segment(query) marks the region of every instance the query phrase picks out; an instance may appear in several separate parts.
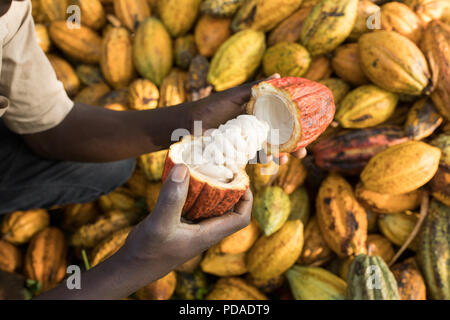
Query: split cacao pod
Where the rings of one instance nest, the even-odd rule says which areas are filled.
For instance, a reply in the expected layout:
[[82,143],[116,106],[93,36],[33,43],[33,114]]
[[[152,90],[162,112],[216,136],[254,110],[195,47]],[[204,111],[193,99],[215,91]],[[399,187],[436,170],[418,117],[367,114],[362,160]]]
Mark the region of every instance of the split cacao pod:
[[52,54],[48,54],[47,57],[51,63],[52,67],[56,74],[57,78],[63,85],[65,90],[69,96],[75,95],[79,89],[80,85],[80,82],[75,72],[75,71],[69,63],[63,59],[57,56]]
[[347,299],[354,300],[400,300],[396,279],[385,262],[380,257],[361,254],[355,257],[350,266],[347,284]]
[[159,15],[162,21],[167,28],[169,32],[172,37],[176,37],[184,35],[188,31],[190,30],[196,19],[199,12],[200,6],[202,0],[167,0],[158,2]]
[[235,277],[229,277],[227,278],[220,278],[216,283],[212,291],[206,296],[206,300],[267,300],[267,297],[256,288],[247,283],[244,279],[239,278]]
[[67,245],[63,234],[58,228],[50,227],[40,231],[40,232],[35,235],[28,246],[24,262],[24,270],[26,277],[39,282],[41,286],[41,292],[46,291],[52,288],[62,280],[66,274],[67,262]]
[[344,178],[337,174],[331,173],[322,183],[319,189],[316,201],[316,208],[318,223],[320,229],[325,240],[329,246],[338,256],[343,257],[355,255],[366,252],[367,229],[368,225],[366,212],[356,200],[352,187]]
[[145,110],[154,109],[158,106],[159,98],[159,91],[155,84],[153,84],[150,80],[144,79],[138,79],[130,84],[129,89],[129,93],[128,97],[129,101],[129,107],[134,110]]
[[290,76],[291,77],[300,77],[304,75],[309,68],[311,61],[308,51],[302,46],[296,43],[289,43],[283,42],[275,45],[267,50],[266,51],[263,57],[263,67],[265,75],[268,76],[277,73],[284,77]]
[[324,0],[317,3],[312,9],[309,15],[306,19],[302,27],[301,42],[313,56],[327,53],[332,51],[340,45],[350,34],[356,21],[358,0]]
[[67,56],[79,61],[86,63],[98,63],[100,60],[102,48],[102,40],[100,36],[91,29],[82,25],[78,28],[74,29],[69,28],[65,20],[61,21],[55,21],[50,24],[49,31],[50,37],[54,44],[66,54]]
[[224,42],[230,37],[231,33],[230,31],[231,19],[225,18],[219,18],[208,15],[204,15],[198,19],[195,29],[195,42],[197,46],[199,53],[205,57],[212,57],[217,51]]
[[322,268],[309,266],[302,266],[296,265],[286,272],[286,276],[289,282],[290,287],[295,299],[300,300],[344,300],[347,286],[345,281],[328,271]]
[[20,251],[17,247],[10,243],[4,240],[0,239],[0,270],[12,273],[22,266],[22,255]]
[[200,264],[200,266],[203,272],[215,275],[220,277],[235,276],[239,276],[243,274],[247,273],[246,258],[245,253],[229,254],[220,252],[220,247],[217,245],[211,248],[207,251]]
[[335,118],[344,128],[363,128],[375,126],[384,122],[393,114],[399,98],[394,94],[388,91],[373,85],[365,85],[357,88],[348,93],[341,102]]
[[[172,42],[170,37],[164,25],[157,18],[148,18],[140,24],[136,32],[133,45],[134,51],[134,62],[136,69],[141,75],[154,83],[158,86],[161,84],[164,78],[171,70],[173,61]],[[158,45],[154,46],[156,42]]]
[[423,142],[417,141],[409,141],[404,143],[392,146],[385,150],[375,155],[367,164],[361,174],[361,180],[367,189],[375,192],[394,195],[411,192],[426,184],[434,175],[438,168],[441,150]]
[[331,260],[334,255],[332,250],[328,246],[325,240],[322,235],[318,225],[316,216],[313,216],[308,222],[305,229],[304,240],[304,244],[303,249],[297,263],[301,265],[316,266],[320,266],[325,263]]
[[438,300],[450,300],[450,267],[449,263],[450,255],[450,233],[449,229],[450,223],[450,207],[443,204],[436,200],[432,200],[429,207],[428,214],[421,228],[419,236],[419,243],[417,253],[418,262],[424,276],[427,286],[432,298]]
[[367,33],[361,36],[358,41],[362,68],[367,77],[378,86],[392,92],[414,95],[428,94],[432,86],[429,81],[431,77],[427,62],[423,54],[417,46],[409,39],[393,31],[380,30],[376,32]]
[[257,69],[263,57],[264,52],[266,48],[265,41],[265,37],[264,33],[250,29],[236,33],[224,42],[217,51],[212,59],[207,78],[208,82],[213,85],[216,91],[222,91],[244,83]]
[[262,280],[269,279],[279,276],[291,267],[299,257],[303,246],[303,223],[299,220],[292,220],[286,222],[280,230],[268,237],[263,236],[258,239],[247,255],[247,266],[249,271],[253,278]]
[[272,29],[301,6],[302,0],[274,0],[270,1],[258,0],[245,0],[242,4],[235,16],[231,25],[232,31],[241,31],[245,29],[252,29],[266,32]]
[[175,272],[171,270],[167,275],[156,281],[151,283],[140,289],[136,293],[136,297],[140,300],[169,300],[172,296],[175,291],[177,278]]
[[391,2],[384,4],[381,8],[381,29],[389,31],[394,31],[408,38],[414,42],[418,43],[422,36],[423,28],[422,22],[416,14],[406,5],[402,3],[398,2]]
[[359,47],[358,43],[349,43],[339,46],[334,52],[333,57],[331,61],[331,65],[335,73],[342,79],[354,85],[363,85],[369,82],[361,67],[361,61],[359,51]]
[[114,11],[117,18],[121,21],[123,25],[131,31],[135,31],[139,26],[146,18],[150,17],[151,10],[147,1],[145,0],[114,0]]
[[443,120],[442,118],[435,108],[432,102],[428,98],[424,98],[417,101],[410,110],[407,117],[405,124],[405,132],[407,136],[411,139],[416,140],[421,140],[429,136],[439,127]]
[[425,282],[421,274],[414,257],[410,257],[402,262],[396,264],[391,267],[391,270],[397,281],[398,288],[401,300],[426,300],[426,287]]
[[35,209],[37,210],[18,211],[7,214],[3,219],[1,227],[2,239],[17,245],[28,242],[35,234],[44,229],[49,225],[50,217],[46,210],[40,209]]

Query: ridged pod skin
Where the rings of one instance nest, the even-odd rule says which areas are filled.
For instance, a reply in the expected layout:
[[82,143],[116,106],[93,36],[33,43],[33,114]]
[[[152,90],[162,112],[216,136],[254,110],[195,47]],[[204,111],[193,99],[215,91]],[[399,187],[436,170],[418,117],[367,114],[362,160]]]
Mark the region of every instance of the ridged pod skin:
[[330,59],[323,55],[319,56],[317,56],[312,58],[309,69],[303,77],[312,81],[317,81],[329,78],[333,72],[331,68],[331,63]]
[[426,287],[425,282],[421,274],[414,257],[410,257],[402,262],[396,264],[391,267],[391,270],[395,277],[397,281],[398,288],[401,300],[426,300]]
[[266,280],[255,279],[250,275],[252,274],[248,274],[245,278],[246,280],[249,284],[254,286],[263,293],[270,293],[276,290],[281,288],[284,284],[286,280],[285,276],[283,275]]
[[430,188],[434,197],[446,205],[450,207],[450,190],[448,186],[450,185],[450,132],[446,132],[441,134],[431,141],[431,144],[441,149],[442,152],[440,160],[440,164],[438,170],[436,174],[430,182],[429,185]]
[[371,31],[367,26],[369,17],[374,16],[380,12],[380,7],[372,1],[366,0],[359,0],[357,7],[357,15],[355,23],[353,28],[348,38],[350,40],[355,41],[363,34]]
[[168,150],[159,151],[147,154],[141,155],[139,159],[139,164],[142,169],[147,177],[151,181],[156,181],[161,180],[164,168],[164,165]]
[[115,89],[126,87],[130,82],[134,76],[133,53],[131,36],[126,28],[112,28],[103,39],[102,48],[102,53],[100,61],[101,70],[106,80]]
[[[433,101],[435,106],[438,110],[446,119],[450,121],[450,66],[448,62],[450,59],[450,26],[439,21],[433,21],[428,24],[421,41],[421,48],[429,62],[435,86],[434,90],[431,94],[431,98]],[[449,13],[450,11],[450,3],[449,5]]]
[[[325,130],[331,122],[334,116],[335,108],[333,96],[332,92],[324,85],[303,78],[293,77],[285,77],[261,82],[252,88],[252,97],[247,105],[247,114],[254,114],[256,102],[259,96],[269,90],[276,92],[291,104],[294,127],[292,134],[288,141],[278,146],[280,152],[292,152],[300,148],[305,147],[318,138]],[[268,142],[269,151],[271,147]]]
[[115,14],[119,19],[123,25],[131,31],[133,31],[137,29],[141,23],[151,15],[151,10],[148,4],[147,0],[114,0],[114,10]]
[[311,7],[301,7],[290,16],[280,23],[270,34],[267,42],[268,46],[272,46],[278,43],[284,42],[293,43],[297,42],[300,38],[303,24],[305,20],[311,11]]
[[317,267],[296,265],[286,272],[286,276],[289,282],[293,294],[296,300],[345,300],[346,285],[345,281],[328,271]]
[[421,140],[431,135],[442,123],[443,119],[437,111],[432,103],[428,98],[424,98],[417,101],[412,107],[408,113],[407,119],[405,123],[405,132],[407,136],[411,139],[416,140]]
[[309,197],[307,192],[304,187],[299,187],[293,192],[289,195],[291,206],[291,210],[289,215],[288,220],[301,220],[304,225],[307,223],[310,215],[310,210]]
[[249,225],[233,234],[230,235],[220,241],[218,245],[220,252],[228,254],[237,254],[247,252],[251,248],[258,238],[261,232],[257,223],[256,220],[252,219]]
[[116,231],[105,238],[94,247],[91,253],[91,266],[93,267],[97,265],[107,259],[120,249],[124,245],[125,241],[132,229],[132,227],[126,227]]
[[183,35],[190,30],[196,19],[199,12],[200,5],[202,1],[200,0],[165,0],[158,3],[159,14],[162,21],[167,28],[169,32],[172,37],[178,37]]
[[75,72],[75,71],[69,63],[63,59],[57,56],[52,54],[48,54],[47,57],[51,63],[52,67],[56,74],[58,80],[62,82],[65,90],[69,96],[75,95],[79,89],[80,85],[80,82]]
[[136,293],[137,298],[140,300],[169,300],[172,296],[175,291],[176,285],[176,274],[173,270],[167,274],[167,275],[156,281],[151,283],[140,289]]
[[200,9],[202,13],[220,17],[232,17],[240,7],[244,0],[204,0],[201,5]]
[[136,213],[124,212],[116,210],[115,211],[111,211],[106,214],[99,217],[94,223],[88,224],[82,226],[72,234],[70,241],[71,245],[77,247],[90,248],[94,247],[104,239],[113,234],[117,231],[131,225],[137,221]]
[[[407,239],[411,233],[417,222],[417,218],[416,214],[394,213],[396,214],[389,214],[383,215],[378,218],[378,228],[382,234],[394,244],[398,246],[402,246]],[[417,244],[417,237],[408,247],[408,248],[412,250],[416,250]]]
[[24,271],[27,278],[38,281],[41,286],[41,292],[46,291],[52,288],[62,280],[66,274],[67,260],[66,256],[67,250],[67,245],[63,234],[58,228],[50,227],[41,231],[35,235],[28,246],[24,262]]
[[351,186],[346,180],[339,175],[332,173],[321,184],[316,201],[316,210],[319,227],[325,240],[331,249],[340,257],[345,257],[355,255],[366,252],[367,226],[368,225],[366,212],[357,201]]
[[32,17],[36,24],[38,23],[42,23],[46,22],[47,18],[44,13],[42,8],[41,1],[39,0],[31,0],[32,8]]
[[378,86],[392,92],[413,95],[418,95],[430,93],[430,79],[431,77],[427,62],[423,54],[415,44],[407,38],[393,31],[388,31],[380,30],[380,31],[368,33],[361,36],[358,41],[362,68],[367,77]]
[[[154,83],[158,86],[161,84],[164,78],[171,70],[173,61],[172,42],[170,36],[162,23],[157,18],[149,18],[141,23],[136,32],[134,40],[134,63],[137,70],[141,75]],[[159,46],[154,46],[156,42]]]
[[86,87],[79,91],[77,95],[75,96],[74,101],[76,102],[94,106],[100,106],[100,99],[112,90],[110,88],[107,84],[103,82],[101,83],[93,84]]
[[334,51],[334,55],[332,61],[331,59],[331,64],[334,71],[340,78],[351,84],[356,85],[363,85],[369,82],[361,67],[361,63],[359,51],[359,47],[357,43],[348,43],[340,46]]
[[174,55],[175,63],[179,68],[184,69],[188,69],[191,63],[192,59],[196,56],[198,52],[194,37],[193,35],[189,34],[188,35],[177,38],[174,43]]
[[302,0],[273,0],[269,1],[259,0],[245,0],[233,20],[231,27],[233,31],[241,31],[245,29],[252,29],[266,32],[274,28],[277,24],[285,19],[301,6]]
[[199,53],[205,57],[212,57],[224,42],[229,38],[231,34],[230,27],[231,23],[231,19],[214,17],[209,15],[202,15],[199,19],[196,25],[194,33],[195,35],[195,42],[197,46]]
[[17,247],[10,243],[4,240],[0,239],[0,270],[8,272],[13,272],[20,268],[22,264],[22,255],[20,251]]
[[45,16],[47,20],[51,22],[59,20],[65,20],[66,18],[66,10],[69,5],[69,1],[67,0],[40,0],[40,9]]
[[105,14],[102,4],[101,0],[77,0],[76,3],[79,7],[81,12],[82,20],[81,18],[81,23],[90,28],[97,30],[103,27],[106,21]]
[[450,3],[446,0],[404,0],[405,4],[409,6],[417,14],[424,24],[428,23],[434,19],[439,19],[443,18],[448,17],[450,10]]
[[149,182],[147,183],[146,192],[146,202],[147,208],[149,212],[153,211],[156,206],[157,200],[159,196],[160,191],[162,187],[162,184],[159,180],[158,182]]
[[166,76],[161,84],[160,89],[160,97],[158,107],[165,107],[177,105],[182,103],[186,101],[187,97],[186,98],[185,84],[187,80],[187,73],[183,71],[176,69],[172,69],[172,71]]
[[378,234],[370,234],[367,238],[367,254],[370,256],[379,256],[388,264],[395,255],[394,249],[390,241],[386,238]]
[[217,245],[211,248],[207,251],[200,264],[201,270],[206,273],[212,274],[220,277],[235,276],[239,276],[243,274],[247,273],[246,258],[245,253],[229,254],[222,253],[219,246]]
[[336,48],[348,37],[352,30],[356,20],[358,0],[323,0],[314,6],[310,14],[306,19],[302,27],[301,43],[305,46],[312,56],[323,54],[333,51]]
[[379,193],[368,190],[360,183],[356,185],[355,194],[359,203],[368,210],[376,213],[385,214],[391,214],[416,209],[420,205],[422,193],[419,189],[404,194],[392,195]]
[[123,187],[119,187],[110,193],[102,196],[97,200],[101,208],[104,212],[108,212],[112,210],[116,210],[133,211],[135,204],[135,197],[133,193],[128,189]]
[[408,38],[414,42],[418,43],[422,36],[423,28],[422,22],[416,14],[406,5],[402,3],[398,2],[391,2],[384,4],[381,8],[381,29],[388,31],[394,31]]
[[330,78],[318,81],[320,83],[326,86],[332,91],[334,99],[335,105],[338,105],[347,94],[350,90],[350,86],[344,81],[342,79],[336,78]]
[[143,171],[140,167],[137,167],[134,171],[131,177],[127,180],[126,185],[127,188],[135,195],[139,197],[145,197],[146,195],[147,184],[148,182],[146,177]]
[[384,261],[378,256],[370,256],[362,254],[355,257],[350,266],[347,284],[347,299],[352,300],[400,300],[396,279]]
[[389,146],[398,144],[409,141],[400,127],[392,126],[387,126],[348,131],[344,131],[327,138],[323,139],[314,145],[313,152],[317,166],[323,169],[348,174],[358,174],[363,170],[367,163],[373,156],[389,147]]
[[393,146],[375,155],[367,164],[361,174],[361,180],[367,189],[373,191],[380,193],[396,195],[410,192],[419,188],[431,180],[438,168],[441,150],[423,142],[417,141],[409,141],[404,143]]
[[254,193],[264,188],[265,187],[270,185],[273,181],[277,174],[280,166],[273,161],[265,163],[261,163],[251,164],[247,165],[246,170],[250,178],[252,190]]
[[450,258],[450,233],[449,229],[450,223],[450,207],[443,204],[436,200],[432,200],[428,212],[428,214],[421,229],[419,236],[419,243],[417,253],[417,259],[420,266],[426,282],[428,291],[430,292],[432,298],[436,300],[450,300],[450,266],[449,262]]
[[78,61],[86,63],[99,63],[101,55],[102,39],[91,29],[81,25],[79,29],[69,29],[67,26],[66,21],[55,21],[50,24],[49,31],[50,37],[54,44],[68,56]]
[[304,238],[304,244],[303,249],[299,258],[296,263],[302,265],[315,266],[320,266],[325,263],[329,261],[333,258],[334,254],[332,250],[328,246],[320,231],[317,221],[317,219],[314,215],[308,222],[305,229]]
[[216,91],[222,91],[244,83],[256,70],[261,61],[266,48],[265,41],[265,36],[262,32],[251,30],[246,30],[237,33],[224,42],[218,50],[212,59],[207,79],[209,83],[213,85]]
[[89,203],[77,204],[73,204],[66,207],[63,216],[63,221],[62,226],[67,230],[74,231],[82,226],[93,222],[100,214],[99,209],[95,202],[87,202]]
[[3,219],[1,229],[2,239],[17,245],[28,242],[34,235],[48,226],[49,224],[50,217],[46,210],[40,209],[35,209],[37,210],[18,211],[7,214]]
[[46,53],[50,50],[51,44],[48,32],[46,26],[42,24],[35,24],[35,29],[37,41],[41,49]]
[[280,230],[268,237],[263,236],[258,239],[247,255],[247,266],[249,271],[253,278],[262,280],[269,279],[279,276],[291,267],[299,257],[303,246],[303,223],[299,220],[292,220],[286,222]]
[[289,195],[300,186],[304,183],[307,173],[307,171],[301,160],[293,156],[288,155],[288,161],[279,167],[277,175],[273,185],[280,187]]
[[309,68],[311,62],[311,58],[307,50],[302,46],[296,43],[289,43],[283,42],[275,45],[267,50],[266,51],[263,57],[263,67],[265,75],[268,76],[277,73],[284,77],[288,76],[297,77],[303,76]]
[[146,110],[153,109],[157,108],[159,100],[159,91],[155,84],[149,80],[145,79],[138,79],[130,84],[129,89],[129,93],[128,97],[129,101],[129,107],[134,110]]
[[246,281],[240,278],[232,277],[227,278],[220,278],[216,283],[212,291],[206,296],[206,300],[267,300],[267,297],[256,288],[247,283]]
[[339,108],[336,113],[335,118],[344,128],[350,128],[354,129],[372,127],[382,123],[388,119],[393,114],[399,98],[394,94],[388,91],[373,85],[365,85],[357,88],[348,93],[341,102]]
[[288,218],[291,210],[289,196],[284,192],[282,188],[275,186],[271,186],[265,188],[256,194],[253,205],[252,216],[258,223],[258,224],[265,236],[270,236],[281,228]]
[[80,83],[86,86],[94,85],[95,84],[104,83],[104,79],[99,66],[86,64],[80,64],[76,67],[75,71],[80,81]]

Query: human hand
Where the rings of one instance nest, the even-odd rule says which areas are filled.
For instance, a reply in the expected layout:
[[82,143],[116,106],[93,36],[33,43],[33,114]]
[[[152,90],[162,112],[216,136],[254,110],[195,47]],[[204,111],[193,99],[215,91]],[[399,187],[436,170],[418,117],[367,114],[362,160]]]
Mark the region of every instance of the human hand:
[[249,189],[236,205],[234,211],[221,216],[202,221],[196,224],[192,224],[182,221],[181,212],[186,199],[189,183],[189,169],[184,165],[176,165],[163,185],[156,207],[151,214],[133,229],[119,254],[125,256],[127,261],[134,265],[136,275],[132,277],[140,277],[143,286],[163,276],[179,265],[191,259],[217,243],[223,238],[247,226],[250,222],[252,203],[252,195]]

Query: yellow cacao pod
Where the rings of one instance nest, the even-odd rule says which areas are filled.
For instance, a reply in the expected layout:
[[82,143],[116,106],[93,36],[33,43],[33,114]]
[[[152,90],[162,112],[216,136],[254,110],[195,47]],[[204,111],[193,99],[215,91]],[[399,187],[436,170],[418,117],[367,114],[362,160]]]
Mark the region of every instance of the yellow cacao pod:
[[41,49],[46,53],[50,50],[51,44],[48,32],[46,26],[42,24],[37,24],[35,25],[35,29],[37,40],[37,41]]
[[329,88],[332,91],[335,105],[338,105],[347,94],[350,90],[350,86],[344,81],[342,79],[336,78],[330,78],[318,81],[318,82],[322,84],[323,84]]
[[370,18],[380,13],[380,7],[371,1],[367,0],[359,0],[357,7],[357,15],[355,23],[353,28],[349,36],[349,40],[357,40],[362,34],[372,31],[368,27],[368,22]]
[[166,0],[164,1],[160,1],[158,5],[159,10],[159,14],[163,23],[167,28],[172,37],[182,36],[190,30],[196,19],[200,8],[201,0]]
[[198,52],[194,37],[193,35],[189,34],[188,35],[177,38],[174,43],[174,56],[175,64],[179,67],[183,69],[188,69],[191,63],[192,59],[196,56]]
[[414,140],[421,140],[431,135],[442,123],[443,119],[437,111],[432,102],[428,98],[424,98],[417,101],[412,107],[408,113],[406,121],[404,125],[406,135],[410,138]]
[[234,18],[231,27],[233,31],[241,31],[245,29],[252,29],[266,32],[274,28],[277,24],[285,19],[301,6],[302,0],[274,0],[270,1],[258,0],[248,0],[244,2]]
[[428,23],[434,19],[439,19],[443,18],[444,19],[450,15],[450,4],[448,0],[404,0],[405,4],[409,6],[417,14],[424,24]]
[[99,66],[93,65],[83,64],[81,64],[76,67],[76,73],[78,77],[80,80],[81,84],[88,86],[95,84],[104,83],[104,79]]
[[144,173],[141,168],[137,168],[134,172],[133,174],[128,180],[126,184],[127,186],[133,194],[139,197],[145,197],[146,195],[147,184],[148,182]]
[[378,86],[391,92],[402,93],[412,95],[419,95],[429,93],[430,89],[429,81],[430,75],[427,62],[423,54],[415,44],[407,38],[393,31],[387,31],[381,30],[379,31],[365,34],[360,37],[358,41],[362,68],[367,77]]
[[263,293],[269,293],[274,291],[280,288],[284,285],[286,279],[284,275],[281,275],[277,277],[273,278],[267,280],[255,279],[250,275],[252,274],[247,274],[246,279],[249,284],[255,287]]
[[270,236],[263,236],[258,239],[247,255],[247,267],[253,278],[262,280],[276,277],[282,274],[293,265],[300,255],[303,245],[303,223],[299,220],[292,220],[286,222],[281,229]]
[[233,16],[242,4],[244,0],[204,0],[201,5],[201,12],[205,14],[209,14],[213,16],[224,17],[229,17]]
[[358,43],[349,43],[338,47],[335,51],[331,64],[334,71],[340,78],[354,85],[361,85],[365,84],[369,82],[361,67],[359,49]]
[[390,241],[386,238],[378,234],[370,234],[367,238],[367,254],[371,256],[380,256],[388,265],[395,254],[394,249]]
[[147,177],[150,181],[154,181],[161,180],[165,162],[168,150],[159,151],[143,155],[140,156],[139,160],[139,164],[142,169]]
[[94,30],[98,30],[103,27],[106,21],[105,14],[102,4],[101,0],[77,0],[76,3],[79,7],[81,12],[81,23],[90,28]]
[[302,27],[301,42],[313,56],[324,54],[332,51],[336,48],[350,35],[356,20],[358,0],[324,0],[317,3],[312,9],[310,14],[306,19]]
[[319,266],[331,260],[334,255],[332,250],[328,246],[325,240],[322,235],[318,225],[316,216],[313,216],[308,222],[305,229],[304,242],[303,249],[299,258],[297,261],[298,264],[303,265]]
[[399,98],[394,94],[390,92],[373,85],[364,85],[353,90],[344,97],[336,114],[335,119],[345,128],[365,128],[375,126],[384,122],[393,114]]
[[263,294],[256,288],[250,285],[244,280],[240,278],[232,277],[227,278],[220,278],[215,285],[212,291],[206,296],[206,300],[267,300],[267,297]]
[[129,97],[128,95],[129,103],[129,107],[134,110],[144,110],[153,109],[158,106],[159,96],[159,91],[155,84],[153,84],[150,80],[144,79],[138,79],[129,85]]
[[282,188],[288,195],[295,191],[298,187],[302,185],[307,175],[307,171],[305,167],[302,163],[302,160],[288,154],[288,161],[284,164],[279,167],[277,175],[275,180],[274,185]]
[[300,38],[303,24],[305,20],[311,11],[311,7],[301,7],[290,16],[279,24],[270,34],[268,40],[268,46],[272,46],[278,43],[284,42],[293,43],[297,42]]
[[69,63],[63,59],[55,55],[49,54],[47,56],[56,74],[58,80],[62,82],[65,90],[70,97],[76,94],[80,86],[80,82],[75,72],[75,71]]
[[136,30],[143,21],[151,15],[151,10],[146,0],[114,0],[114,10],[115,14],[125,27],[132,31]]
[[138,27],[134,40],[134,63],[137,70],[141,75],[159,86],[165,77],[171,70],[173,61],[172,44],[170,36],[162,23],[157,18],[148,18]]
[[[395,214],[389,214],[380,216],[378,220],[378,227],[381,233],[394,244],[398,246],[402,246],[407,239],[411,233],[416,224],[418,219],[416,214],[397,213]],[[416,250],[418,239],[416,237],[408,247],[409,249]]]
[[35,235],[28,246],[24,262],[24,272],[27,278],[38,281],[41,286],[41,291],[46,291],[52,288],[62,280],[66,274],[67,262],[67,247],[64,235],[58,228],[52,227],[44,229]]
[[220,252],[228,254],[235,254],[247,252],[253,245],[258,238],[260,231],[259,227],[256,221],[253,218],[248,226],[229,236],[221,240],[218,245]]
[[368,190],[380,193],[396,195],[410,192],[419,188],[428,182],[434,175],[438,168],[441,153],[440,149],[431,146],[423,142],[417,141],[410,141],[398,145],[392,146],[372,157],[367,164],[361,174],[361,181]]
[[67,8],[69,5],[69,1],[67,0],[40,0],[40,7],[42,11],[46,17],[48,21],[55,21],[60,20],[65,21],[66,19],[66,12]]
[[101,83],[93,84],[84,88],[75,96],[74,101],[85,104],[95,106],[100,106],[100,101],[103,96],[110,92],[110,88],[109,87],[106,83],[102,82]]
[[368,228],[367,216],[365,211],[356,200],[352,187],[344,178],[337,174],[331,173],[321,184],[316,200],[316,208],[318,224],[324,238],[330,248],[340,257],[352,256],[366,252],[367,227]]
[[7,241],[13,244],[22,244],[28,242],[34,235],[48,226],[50,218],[46,210],[40,209],[35,209],[37,210],[20,211],[13,212],[5,216],[2,222],[1,229],[2,238]]
[[333,71],[331,68],[331,64],[330,59],[325,56],[322,55],[320,56],[313,57],[309,68],[305,75],[303,77],[310,80],[315,81],[326,79],[330,77]]
[[8,272],[13,272],[20,268],[22,261],[22,255],[20,251],[17,247],[10,243],[4,240],[0,239],[0,270]]
[[109,258],[121,248],[125,242],[125,241],[132,229],[132,227],[126,227],[116,231],[109,236],[104,239],[94,247],[91,254],[92,258],[91,259],[91,267],[95,266],[100,263]]
[[156,182],[148,182],[146,189],[146,203],[148,211],[151,212],[155,208],[159,195],[160,191],[162,187],[162,183],[163,182],[160,181]]
[[163,107],[172,106],[180,104],[186,101],[186,97],[185,84],[187,80],[187,73],[183,71],[177,69],[173,69],[164,79],[160,87],[160,97],[158,106]]
[[251,164],[247,166],[247,173],[249,174],[252,185],[253,191],[259,191],[273,182],[279,169],[279,165],[273,161],[269,161],[271,162],[263,163]]
[[414,257],[410,257],[402,262],[396,264],[391,267],[392,272],[397,281],[399,293],[402,300],[426,300],[426,287],[425,282],[418,267]]
[[265,36],[262,32],[251,30],[246,30],[237,33],[224,42],[213,57],[210,67],[207,79],[209,83],[213,85],[216,91],[222,91],[241,84],[248,80],[253,73],[255,72],[261,61],[265,50]]
[[196,25],[195,30],[195,42],[197,46],[198,50],[200,54],[206,57],[212,57],[217,51],[224,42],[229,38],[231,34],[230,29],[231,19],[225,18],[219,18],[208,15],[203,15],[199,20]]
[[222,277],[231,276],[238,276],[247,273],[248,270],[246,264],[246,257],[245,253],[239,253],[235,254],[223,253],[220,251],[220,247],[217,245],[209,249],[206,253],[202,261],[201,260],[200,266],[203,272],[211,274]]
[[388,31],[394,31],[408,38],[416,43],[420,40],[422,36],[423,28],[422,22],[416,14],[406,5],[402,3],[398,2],[391,2],[384,4],[381,8],[381,28]]
[[64,212],[62,225],[66,229],[73,231],[79,228],[84,225],[91,223],[100,215],[100,211],[97,205],[93,201],[88,203],[80,204],[75,204],[67,206]]
[[86,63],[98,63],[100,60],[102,48],[102,40],[99,35],[89,28],[81,25],[79,28],[71,29],[67,26],[66,21],[55,21],[50,24],[49,33],[54,44],[66,54],[67,56],[79,61]]
[[176,274],[173,270],[167,274],[167,275],[156,281],[151,283],[140,289],[136,293],[137,298],[140,300],[169,300],[172,296],[175,291],[176,285]]
[[263,63],[264,73],[268,76],[278,72],[282,77],[302,77],[307,71],[311,62],[311,58],[307,50],[302,46],[296,43],[288,43],[284,42],[275,45],[266,51],[263,58]]
[[102,52],[100,62],[102,72],[106,80],[112,87],[117,89],[126,87],[132,79],[134,75],[133,57],[131,38],[129,32],[124,28],[112,28],[107,34],[103,40],[102,47]]

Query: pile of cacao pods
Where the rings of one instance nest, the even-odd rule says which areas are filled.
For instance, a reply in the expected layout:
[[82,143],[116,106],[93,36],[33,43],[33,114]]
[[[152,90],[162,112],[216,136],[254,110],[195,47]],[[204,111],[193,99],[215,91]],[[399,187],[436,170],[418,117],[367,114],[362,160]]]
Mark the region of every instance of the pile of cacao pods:
[[[251,224],[170,273],[165,277],[141,289],[129,298],[134,299],[399,299],[407,300],[450,299],[450,0],[369,1],[363,0],[32,0],[38,40],[69,95],[77,102],[117,110],[139,110],[167,107],[208,96],[213,90],[219,91],[276,73],[307,78],[324,84],[332,90],[337,108],[334,123],[308,149],[308,156],[302,160],[292,157],[281,166],[273,162],[248,165],[255,199]],[[38,209],[7,214],[1,223],[0,270],[24,277],[28,292],[35,295],[53,287],[64,279],[66,267],[73,264],[86,268],[94,266],[112,255],[124,242],[131,228],[153,209],[161,186],[161,176],[166,150],[141,156],[135,173],[125,185],[92,203],[76,204],[51,210]],[[81,13],[81,27],[71,29],[66,22],[68,5],[77,5]]]

